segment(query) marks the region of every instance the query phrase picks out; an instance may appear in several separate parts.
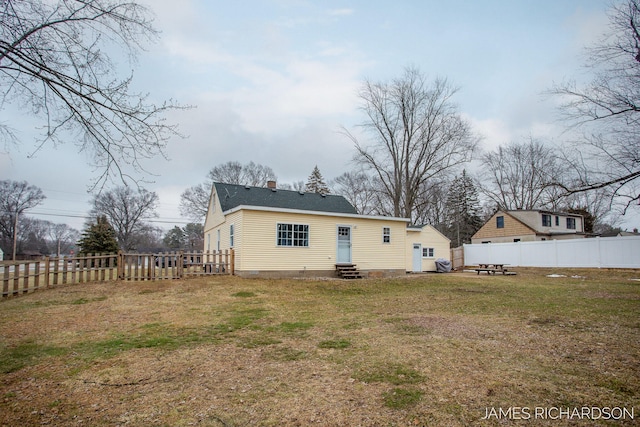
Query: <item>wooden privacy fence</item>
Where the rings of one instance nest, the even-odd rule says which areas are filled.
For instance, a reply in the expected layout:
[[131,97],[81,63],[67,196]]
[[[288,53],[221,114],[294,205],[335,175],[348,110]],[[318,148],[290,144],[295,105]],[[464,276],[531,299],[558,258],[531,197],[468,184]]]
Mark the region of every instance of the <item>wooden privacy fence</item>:
[[2,280],[2,297],[15,296],[44,288],[48,288],[63,284],[112,281],[117,280],[137,281],[146,280],[179,279],[189,276],[199,276],[219,274],[234,274],[234,252],[232,251],[179,252],[148,254],[133,253],[103,254],[91,254],[66,257],[46,257],[42,260],[26,261],[0,261],[0,280]]
[[464,267],[464,248],[465,247],[461,246],[460,247],[454,248],[451,249],[451,256],[452,268],[456,270]]

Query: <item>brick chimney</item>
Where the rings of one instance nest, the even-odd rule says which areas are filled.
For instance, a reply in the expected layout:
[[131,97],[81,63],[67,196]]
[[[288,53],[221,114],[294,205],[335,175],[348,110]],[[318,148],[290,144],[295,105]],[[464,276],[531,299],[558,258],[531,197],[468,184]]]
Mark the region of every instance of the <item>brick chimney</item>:
[[276,181],[272,180],[268,180],[270,181],[267,181],[267,188],[272,189],[276,189]]

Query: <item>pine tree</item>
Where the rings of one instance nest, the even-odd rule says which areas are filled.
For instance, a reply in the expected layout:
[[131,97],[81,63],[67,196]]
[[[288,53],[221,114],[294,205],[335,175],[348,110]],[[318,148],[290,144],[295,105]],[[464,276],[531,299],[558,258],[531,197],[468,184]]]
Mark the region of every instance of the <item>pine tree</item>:
[[446,213],[448,225],[446,234],[451,240],[453,246],[458,247],[465,243],[470,243],[473,235],[482,225],[482,220],[480,216],[480,209],[478,196],[478,192],[471,177],[466,174],[466,170],[463,170],[462,175],[453,180],[449,189],[446,205]]
[[305,191],[308,192],[323,194],[325,195],[331,193],[321,174],[316,164],[305,186]]
[[97,219],[95,224],[91,224],[83,231],[81,240],[78,243],[79,248],[81,253],[116,253],[119,249],[115,232],[105,216],[99,216]]

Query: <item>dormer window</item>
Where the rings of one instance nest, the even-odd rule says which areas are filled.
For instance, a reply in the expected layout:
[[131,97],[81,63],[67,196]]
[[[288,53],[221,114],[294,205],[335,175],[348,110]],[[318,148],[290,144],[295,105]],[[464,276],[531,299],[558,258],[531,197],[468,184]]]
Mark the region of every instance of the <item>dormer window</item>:
[[575,218],[568,217],[567,219],[566,217],[566,228],[569,229],[575,230],[576,228],[576,222]]
[[551,227],[552,225],[552,219],[551,215],[547,214],[542,214],[542,226],[545,227]]

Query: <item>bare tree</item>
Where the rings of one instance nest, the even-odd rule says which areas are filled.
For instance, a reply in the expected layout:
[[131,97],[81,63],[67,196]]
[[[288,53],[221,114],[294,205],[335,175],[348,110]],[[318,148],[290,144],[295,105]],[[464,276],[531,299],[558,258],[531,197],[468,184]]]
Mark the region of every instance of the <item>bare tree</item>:
[[450,182],[442,177],[436,179],[432,179],[424,184],[420,192],[420,196],[416,204],[416,216],[413,221],[417,224],[428,224],[432,225],[445,235],[448,226],[447,221],[447,208],[446,204],[449,190]]
[[67,253],[80,238],[80,232],[70,227],[66,224],[50,224],[48,230],[48,234],[51,241],[54,244],[57,256],[60,257],[61,253]]
[[206,182],[191,187],[187,189],[181,194],[180,199],[179,210],[181,215],[194,221],[199,223],[203,222],[207,213],[209,201],[211,194],[212,182]]
[[359,171],[356,170],[343,173],[332,181],[333,192],[346,198],[356,209],[359,214],[368,215],[379,213],[377,209],[378,192],[376,190],[375,185],[371,177],[361,170]]
[[0,182],[0,231],[5,238],[10,238],[12,243],[12,260],[16,259],[17,242],[19,218],[25,211],[39,205],[46,197],[40,188],[30,185],[25,181],[18,182],[9,180],[4,180]]
[[528,210],[549,207],[553,199],[549,190],[553,188],[552,183],[562,181],[559,177],[561,170],[552,149],[539,141],[532,138],[526,143],[512,143],[493,151],[487,152],[481,157],[482,167],[479,189],[501,209],[523,209]]
[[[171,101],[158,105],[148,102],[148,95],[132,92],[132,76],[120,77],[108,52],[125,51],[132,61],[144,43],[158,36],[146,8],[134,1],[112,0],[5,0],[0,3],[0,111],[8,105],[26,109],[43,120],[44,124],[39,148],[75,140],[81,151],[88,151],[101,171],[94,185],[102,184],[114,174],[124,180],[127,175],[125,165],[131,166],[137,172],[144,171],[139,160],[163,153],[169,136],[177,135],[176,127],[165,122],[163,117],[167,110],[180,107]],[[0,123],[0,136],[6,141],[15,139],[15,134],[7,124]]]
[[582,138],[572,143],[571,152],[567,155],[575,175],[573,181],[556,183],[568,194],[572,194],[605,189],[611,204],[621,202],[623,214],[634,203],[640,202],[640,0],[626,0],[612,6],[609,12],[610,23],[608,32],[599,43],[589,49],[590,54],[586,66],[594,72],[593,81],[583,86],[571,81],[555,86],[550,92],[563,100],[561,112],[572,129],[583,130]]
[[469,123],[462,118],[452,100],[457,91],[445,79],[437,79],[430,84],[417,69],[407,68],[402,77],[387,83],[376,83],[366,81],[359,95],[363,103],[362,108],[367,118],[362,127],[372,136],[370,141],[361,141],[346,130],[347,135],[353,142],[357,151],[356,160],[375,175],[382,186],[381,190],[393,207],[392,216],[411,218],[415,214],[414,207],[426,182],[470,160],[479,140],[473,134]]
[[268,181],[277,179],[275,174],[270,167],[250,162],[244,165],[235,161],[230,161],[214,167],[209,171],[206,182],[190,187],[182,193],[179,208],[181,215],[199,223],[203,222],[206,215],[212,186],[214,182],[265,187]]
[[158,201],[157,194],[141,188],[135,191],[125,186],[121,186],[109,191],[105,191],[101,194],[94,197],[93,202],[93,207],[90,214],[94,218],[105,216],[115,231],[117,241],[122,250],[133,250],[143,239],[156,232],[146,221],[158,216],[155,211]]

